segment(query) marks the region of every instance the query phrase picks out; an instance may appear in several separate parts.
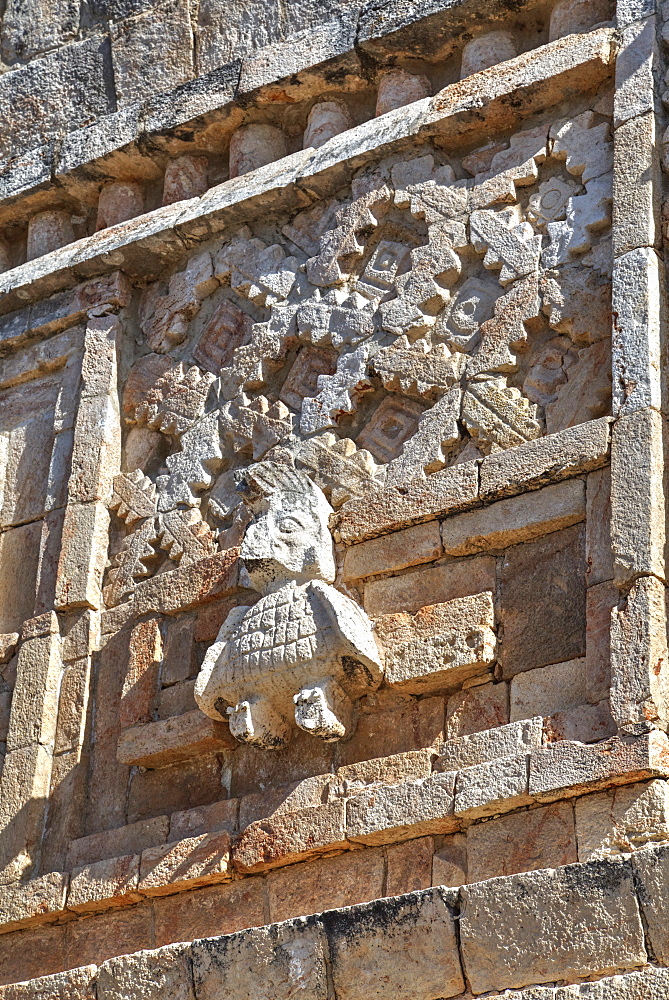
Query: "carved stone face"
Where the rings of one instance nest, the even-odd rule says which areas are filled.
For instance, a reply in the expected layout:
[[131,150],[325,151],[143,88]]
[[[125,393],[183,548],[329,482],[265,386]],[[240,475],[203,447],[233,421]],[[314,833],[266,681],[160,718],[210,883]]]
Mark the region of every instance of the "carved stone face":
[[319,489],[303,493],[276,491],[265,501],[264,509],[256,515],[247,529],[241,549],[241,555],[251,582],[255,589],[264,594],[271,592],[289,581],[304,583],[316,579],[331,583],[336,577],[332,541],[328,526],[328,519],[332,509]]

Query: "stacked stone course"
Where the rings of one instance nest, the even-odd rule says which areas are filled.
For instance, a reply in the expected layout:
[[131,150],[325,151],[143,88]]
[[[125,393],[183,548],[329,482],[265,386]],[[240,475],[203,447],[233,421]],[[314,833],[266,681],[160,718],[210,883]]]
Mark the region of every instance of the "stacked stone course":
[[668,995],[669,751],[665,465],[664,81],[669,12],[654,0],[543,0],[316,4],[60,1],[53,10],[8,0],[0,26],[0,122],[4,122],[0,220],[0,998],[313,998],[403,1000],[504,996],[511,1000],[653,1000]]

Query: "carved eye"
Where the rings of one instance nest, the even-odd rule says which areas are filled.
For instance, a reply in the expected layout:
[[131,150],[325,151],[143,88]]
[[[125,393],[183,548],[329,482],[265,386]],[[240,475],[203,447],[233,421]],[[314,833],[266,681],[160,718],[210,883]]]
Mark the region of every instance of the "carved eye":
[[295,532],[304,530],[303,526],[295,517],[287,516],[281,520],[278,526],[280,531],[290,534]]

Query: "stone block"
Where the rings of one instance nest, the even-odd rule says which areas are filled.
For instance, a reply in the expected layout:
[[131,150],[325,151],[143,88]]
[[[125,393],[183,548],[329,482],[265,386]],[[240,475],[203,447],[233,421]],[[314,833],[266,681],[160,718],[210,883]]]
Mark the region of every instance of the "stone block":
[[195,679],[191,679],[161,689],[158,693],[156,708],[158,720],[163,720],[176,717],[182,717],[197,708],[194,695]]
[[616,62],[616,88],[614,98],[614,128],[632,118],[654,111],[654,99],[655,85],[653,72],[660,59],[656,34],[656,22],[653,16],[622,27],[621,33],[621,43]]
[[458,995],[464,988],[456,939],[453,911],[456,895],[448,890],[438,887],[419,892],[375,901],[355,908],[329,911],[321,916],[329,941],[334,989],[339,1000],[433,1000]]
[[2,36],[2,58],[9,63],[28,61],[40,53],[60,47],[75,37],[79,24],[79,8],[74,0],[61,0],[46,12],[38,0],[25,5],[13,0],[7,6],[3,17]]
[[33,260],[51,252],[74,241],[74,233],[70,213],[63,210],[49,210],[38,213],[29,220],[26,250],[27,261]]
[[434,842],[432,837],[424,837],[388,846],[386,850],[386,884],[383,896],[396,896],[428,888],[433,885],[432,873]]
[[72,841],[67,856],[67,865],[68,869],[89,865],[98,861],[125,855],[140,854],[145,849],[165,842],[169,829],[169,820],[167,816],[159,816],[114,829],[92,834]]
[[468,881],[472,883],[492,878],[523,872],[566,865],[577,861],[577,845],[573,809],[571,803],[556,803],[551,805],[519,812],[470,826],[467,831]]
[[197,561],[185,567],[161,574],[148,580],[140,582],[135,589],[135,613],[139,615],[155,611],[170,614],[183,610],[188,610],[215,600],[233,592],[237,586],[239,569],[237,549],[229,549]]
[[4,831],[0,844],[0,869],[15,858],[33,854],[38,848],[43,833],[46,808],[49,793],[52,765],[52,756],[46,748],[37,743],[6,753],[0,781],[0,830]]
[[0,886],[0,925],[4,931],[43,922],[45,918],[60,912],[64,909],[69,876],[61,872],[53,872],[33,879],[27,882]]
[[97,967],[93,965],[88,965],[52,975],[39,977],[26,982],[0,987],[0,1000],[96,1000],[96,977]]
[[551,14],[549,29],[549,37],[551,41],[576,33],[586,32],[598,22],[607,21],[610,16],[610,7],[607,0],[596,0],[592,3],[585,0],[561,0],[554,8]]
[[595,470],[607,464],[610,441],[610,418],[604,417],[560,431],[543,438],[524,443],[516,447],[485,458],[481,464],[480,498],[484,500],[513,495],[545,485]]
[[482,509],[458,515],[442,522],[442,536],[445,553],[452,556],[464,556],[479,552],[502,550],[519,542],[532,540],[553,531],[567,527],[585,519],[586,510],[584,481],[577,478],[544,489],[494,503]]
[[[53,974],[62,972],[67,966],[65,954],[65,927],[61,925],[47,925],[42,927],[31,928],[28,932],[24,931],[11,932],[0,936],[0,980],[4,983],[14,983],[17,991],[22,987],[29,990],[32,985],[29,980],[42,981]],[[63,987],[63,978],[54,976],[56,989]],[[32,995],[18,992],[17,997],[21,1000],[33,999]],[[60,1000],[60,994],[47,994],[50,1000]],[[25,947],[28,935],[30,939],[30,947]],[[9,990],[13,987],[2,987]]]
[[189,946],[181,944],[106,960],[99,968],[96,979],[97,1000],[141,1000],[149,996],[157,1000],[194,1000]]
[[[116,24],[112,32],[112,53],[115,87],[118,102],[121,107],[171,89],[191,79],[193,75],[193,37],[187,6],[177,1],[173,0],[159,8]],[[152,52],[152,58],[147,64],[146,51]]]
[[490,682],[471,687],[448,698],[447,704],[445,736],[449,740],[505,725],[509,720],[509,686],[505,683],[494,683]]
[[586,478],[586,578],[588,587],[613,579],[613,557],[610,526],[611,518],[611,479],[610,466],[591,473]]
[[145,850],[141,856],[139,889],[142,893],[148,895],[160,895],[220,882],[227,881],[231,878],[230,865],[230,835],[224,831],[185,839]]
[[375,113],[377,117],[396,109],[431,96],[431,85],[429,79],[423,75],[413,74],[401,68],[394,68],[383,72],[379,78]]
[[669,842],[669,794],[666,781],[656,780],[646,783],[638,783],[619,787],[606,792],[580,797],[575,803],[576,828],[579,847],[579,860],[584,861],[639,850],[658,842]]
[[61,549],[58,563],[55,605],[60,610],[81,607],[99,609],[102,605],[101,583],[107,557],[108,537],[110,516],[105,504],[93,502],[66,506]]
[[611,512],[611,536],[615,562],[614,569],[616,583],[621,587],[628,586],[634,578],[641,574],[653,574],[664,578],[666,561],[666,530],[664,522],[665,495],[661,470],[663,461],[666,427],[662,416],[654,410],[645,408],[620,417],[613,429]]
[[[650,247],[659,247],[661,240],[660,213],[661,209],[659,187],[661,180],[661,170],[655,135],[656,121],[654,113],[650,112],[623,122],[616,128],[615,135],[613,185],[614,222],[612,236],[614,256],[618,257],[638,249],[648,255]],[[640,102],[653,100],[653,87],[648,92],[635,95]],[[654,28],[650,27],[650,34],[654,36]],[[617,111],[621,102],[617,101]]]
[[609,699],[607,698],[596,704],[584,704],[565,712],[559,712],[544,720],[544,742],[573,741],[584,743],[600,742],[616,735],[617,728],[611,715]]
[[[163,652],[163,659],[161,671],[161,681],[163,685],[171,685],[196,676],[199,668],[194,641],[195,621],[190,617],[182,618],[180,617],[169,621],[167,625],[167,634]],[[210,637],[205,638],[215,638],[215,635]]]
[[211,833],[225,830],[230,833],[236,832],[238,823],[239,799],[225,799],[211,804],[173,813],[170,818],[170,826],[168,840],[172,842],[188,837],[196,837],[206,833]]
[[243,833],[233,850],[233,864],[236,869],[243,872],[254,872],[288,864],[295,861],[304,860],[326,851],[340,850],[346,846],[345,805],[343,801],[335,801],[316,808],[308,808],[290,813],[282,813],[267,820],[263,820],[250,824]]
[[18,632],[26,619],[31,619],[35,610],[40,543],[42,532],[42,526],[38,521],[4,531],[0,536],[0,592],[2,599],[0,610],[0,626],[4,633]]
[[333,858],[322,858],[315,861],[271,872],[267,876],[267,887],[271,921],[282,921],[294,917],[366,902],[384,895],[384,859],[382,851],[378,849],[348,851]]
[[328,994],[326,976],[325,942],[322,928],[315,918],[301,918],[265,927],[252,929],[206,941],[199,941],[192,946],[193,974],[197,996],[203,1000],[222,1000],[232,992],[241,1000],[255,1000],[259,995],[284,1000],[302,994],[318,1000],[326,1000]]
[[[645,964],[646,960],[643,932],[630,864],[619,858],[496,878],[460,889],[463,908],[460,921],[461,943],[464,964],[473,992],[519,987],[534,983],[607,974]],[[533,947],[531,942],[541,942],[541,948]]]
[[350,740],[337,745],[336,756],[338,765],[347,765],[436,746],[443,739],[444,705],[443,698],[436,696],[413,699],[407,703],[405,695],[389,691],[386,697],[373,695],[366,698],[367,707],[374,710],[362,713],[359,717],[356,731]]
[[317,775],[287,786],[277,787],[271,786],[265,790],[243,796],[239,804],[239,827],[243,829],[257,820],[284,813],[292,813],[306,808],[317,807],[329,800],[330,784],[333,780],[332,775]]
[[141,904],[84,916],[65,925],[66,952],[66,961],[69,966],[92,963],[101,964],[107,959],[140,951],[153,947],[153,937],[152,914],[148,905]]
[[525,752],[530,748],[542,745],[542,717],[532,718],[524,717],[522,721],[516,721],[510,724],[449,740],[441,744],[439,757],[434,767],[446,771],[454,771],[484,763],[498,758],[513,756]]
[[617,607],[620,595],[617,587],[610,581],[589,588],[586,595],[586,649],[585,664],[587,697],[588,701],[595,703],[609,696],[611,680],[611,627],[612,613]]
[[413,780],[429,777],[432,773],[433,751],[428,749],[396,754],[391,756],[362,761],[337,768],[333,782],[333,787],[340,794],[347,796],[354,795],[370,786],[389,785],[397,784],[407,779]]
[[562,663],[555,663],[518,674],[512,678],[510,688],[510,717],[512,721],[540,716],[548,716],[577,707],[587,701],[586,664],[585,658],[579,658]]
[[640,577],[632,586],[622,606],[612,611],[610,640],[611,648],[611,710],[616,723],[621,727],[658,720],[662,722],[669,718],[669,661],[666,631],[666,587],[654,577]]
[[119,724],[123,729],[141,722],[149,722],[152,716],[157,690],[159,666],[162,656],[162,641],[159,618],[153,617],[145,621],[140,622],[132,628],[127,669],[123,682],[119,712]]
[[434,853],[432,865],[433,885],[444,885],[450,887],[456,887],[466,884],[468,880],[467,871],[468,865],[466,836],[460,832],[444,838],[441,847]]
[[382,616],[376,620],[376,633],[385,650],[385,680],[390,687],[406,693],[421,694],[458,687],[469,677],[479,674],[494,661],[496,647],[495,618],[492,592],[484,592],[479,594],[425,607],[413,615],[403,613]]
[[655,730],[642,736],[613,738],[597,745],[587,746],[577,743],[556,743],[531,751],[529,790],[531,795],[544,800],[552,800],[565,797],[567,789],[572,794],[597,788],[660,777],[666,777],[669,773],[669,749],[666,734]]
[[366,584],[364,591],[364,608],[371,617],[400,611],[413,612],[427,605],[442,603],[455,599],[495,590],[495,562],[492,557],[480,556],[465,560],[455,560],[398,576],[371,581]]
[[285,137],[280,128],[267,124],[253,123],[241,127],[234,132],[230,140],[230,177],[234,178],[264,166],[284,157],[288,151]]
[[20,647],[7,743],[7,748],[10,752],[37,743],[52,747],[55,739],[58,707],[58,690],[61,673],[60,646],[59,638],[50,635],[24,641]]
[[[504,678],[509,678],[523,671],[547,664],[565,662],[585,654],[585,563],[584,528],[575,525],[534,541],[515,546],[506,552],[501,569],[501,618],[503,629],[500,658]],[[537,593],[541,595],[540,601],[535,600]]]
[[140,770],[131,775],[129,792],[127,798],[127,818],[131,822],[200,805],[206,805],[226,796],[221,781],[223,760],[222,755],[202,755],[192,759],[157,769]]
[[348,544],[357,542],[446,514],[465,509],[475,503],[478,497],[478,462],[464,462],[431,475],[425,480],[416,481],[400,487],[394,487],[369,495],[362,499],[353,499],[344,504],[334,521],[335,538]]
[[377,787],[348,799],[346,811],[346,836],[350,841],[368,844],[387,844],[427,834],[439,834],[453,831],[458,825],[453,813],[455,773],[447,772],[416,780],[409,779],[400,784]]
[[139,877],[139,855],[126,855],[105,860],[89,865],[73,869],[67,902],[68,909],[80,912],[99,910],[138,902],[141,897],[137,892]]
[[632,854],[631,862],[637,883],[637,889],[642,911],[646,922],[651,946],[658,961],[666,964],[669,954],[669,894],[667,890],[669,882],[669,848],[665,846],[653,846]]
[[662,406],[661,349],[661,313],[662,296],[661,261],[651,247],[640,247],[624,253],[613,261],[612,308],[616,318],[612,332],[613,370],[613,412],[621,415],[650,407],[660,410]]
[[454,810],[456,816],[474,819],[512,810],[520,806],[530,804],[532,800],[528,794],[528,767],[529,757],[526,753],[510,757],[504,757],[464,769],[458,773],[456,781]]
[[344,562],[344,580],[355,580],[383,573],[393,572],[412,566],[437,559],[442,553],[438,521],[429,521],[349,547],[346,551]]
[[[93,36],[83,41],[72,43],[57,49],[25,66],[19,67],[4,80],[0,93],[0,118],[3,136],[13,136],[11,143],[3,143],[2,156],[9,156],[32,149],[53,138],[61,131],[83,127],[99,116],[113,111],[111,91],[108,87],[110,72],[108,48],[100,36]],[[87,85],[84,92],[78,85],[85,80]],[[15,131],[20,122],[20,135]]]
[[119,737],[118,758],[122,763],[151,768],[160,767],[189,760],[202,755],[235,748],[235,742],[230,733],[228,725],[208,718],[198,708],[184,714],[127,729]]
[[199,938],[216,937],[250,927],[264,925],[267,921],[267,909],[264,880],[260,878],[247,878],[228,884],[223,884],[168,896],[154,898],[152,902],[155,922],[155,945],[160,946],[184,940],[191,941]]

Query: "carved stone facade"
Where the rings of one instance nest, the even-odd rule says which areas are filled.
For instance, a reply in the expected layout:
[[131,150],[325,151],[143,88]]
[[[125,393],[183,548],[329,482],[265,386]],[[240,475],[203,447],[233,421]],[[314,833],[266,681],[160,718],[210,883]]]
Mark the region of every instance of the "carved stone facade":
[[0,118],[5,118],[0,227],[0,1000],[174,1000],[316,997],[321,1000],[436,1000],[501,995],[518,1000],[655,1000],[669,991],[665,909],[669,880],[669,658],[666,603],[664,190],[667,10],[651,1],[321,3],[60,3],[55,11],[7,0],[0,28]]

